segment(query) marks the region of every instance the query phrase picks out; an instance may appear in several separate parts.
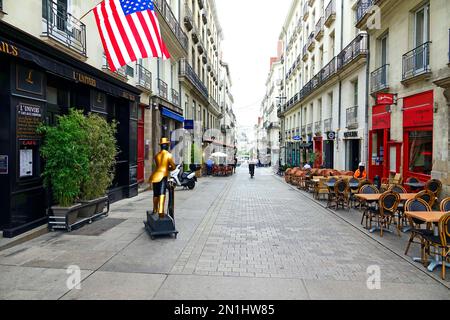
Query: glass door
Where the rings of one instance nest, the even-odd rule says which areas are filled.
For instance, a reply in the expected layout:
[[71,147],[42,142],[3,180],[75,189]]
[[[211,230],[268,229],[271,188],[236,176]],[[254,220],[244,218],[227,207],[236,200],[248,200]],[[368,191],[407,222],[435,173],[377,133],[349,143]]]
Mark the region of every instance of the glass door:
[[423,45],[429,40],[429,6],[428,4],[415,12],[414,41],[414,47],[416,51],[414,55],[415,59],[415,71],[418,72],[424,71],[428,64],[427,62],[428,56],[427,47]]

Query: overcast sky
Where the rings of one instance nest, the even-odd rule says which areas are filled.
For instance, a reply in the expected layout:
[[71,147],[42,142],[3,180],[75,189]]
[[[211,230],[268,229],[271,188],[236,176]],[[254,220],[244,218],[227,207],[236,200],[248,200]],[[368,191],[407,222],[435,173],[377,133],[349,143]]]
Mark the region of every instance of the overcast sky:
[[280,0],[276,1],[262,0],[215,0],[217,8],[219,19],[225,37],[222,47],[224,54],[223,58],[225,62],[229,63],[233,86],[232,91],[235,100],[234,109],[239,126],[251,126],[257,123],[261,103],[265,93],[265,85],[270,65],[270,57],[276,56],[277,42],[290,5],[291,0]]

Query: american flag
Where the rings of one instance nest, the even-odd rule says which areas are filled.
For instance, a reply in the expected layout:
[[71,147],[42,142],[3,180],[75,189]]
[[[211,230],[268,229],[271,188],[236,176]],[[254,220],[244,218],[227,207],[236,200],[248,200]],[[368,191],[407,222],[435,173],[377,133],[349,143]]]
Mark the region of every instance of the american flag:
[[105,0],[94,8],[94,14],[108,63],[111,70],[114,71],[130,62],[136,61],[140,58],[157,57],[165,59],[169,59],[170,55],[162,39],[159,25],[154,8],[154,4],[152,0]]

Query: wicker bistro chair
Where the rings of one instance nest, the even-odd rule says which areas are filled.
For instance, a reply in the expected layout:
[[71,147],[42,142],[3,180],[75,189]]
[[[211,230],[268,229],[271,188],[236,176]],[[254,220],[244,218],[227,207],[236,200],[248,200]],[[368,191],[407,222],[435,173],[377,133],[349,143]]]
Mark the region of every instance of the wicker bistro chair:
[[448,198],[443,199],[440,204],[440,211],[445,212],[450,212],[450,197],[446,197]]
[[350,190],[348,182],[346,180],[340,179],[335,184],[334,190],[335,194],[335,198],[336,210],[338,210],[340,205],[344,210],[346,206],[349,210],[350,208]]
[[428,181],[425,186],[425,190],[431,191],[436,196],[434,197],[439,198],[440,194],[442,190],[442,183],[440,180],[434,179],[432,179]]
[[333,177],[327,178],[326,185],[328,189],[328,195],[327,204],[327,208],[331,208],[332,203],[335,201],[336,196],[334,187],[332,188],[329,187],[328,184],[336,184],[337,180],[337,178]]
[[316,184],[314,194],[315,199],[319,200],[320,198],[329,194],[329,190],[326,184],[327,180],[326,178],[320,178],[318,184]]
[[434,205],[436,201],[436,197],[434,193],[429,190],[424,190],[416,194],[415,198],[419,198],[427,202],[431,209]]
[[398,184],[394,184],[396,185],[393,185],[387,190],[390,191],[402,194],[408,193],[406,189],[402,186]]
[[[434,233],[424,235],[425,244],[424,257],[425,264],[427,264],[428,259],[428,255],[433,254],[440,254],[442,261],[442,268],[441,275],[443,280],[445,280],[446,274],[446,263],[450,256],[450,212],[447,212],[440,220],[438,224],[438,236],[435,236]],[[430,247],[434,247],[434,252],[431,252]]]
[[350,206],[356,205],[356,199],[355,194],[357,194],[361,185],[361,182],[357,179],[353,177],[351,177],[348,182],[350,187],[350,184],[357,184],[357,187],[355,188],[349,188],[350,194]]
[[[418,243],[413,240],[418,237],[421,238],[420,245],[421,243],[421,258],[424,262],[424,242],[423,238],[425,234],[433,233],[428,229],[424,229],[420,227],[425,223],[418,219],[408,217],[409,222],[411,227],[411,235],[404,255],[408,255],[409,250],[412,243]],[[431,212],[431,208],[425,200],[419,198],[415,198],[407,201],[405,205],[405,210],[410,211]]]
[[[371,214],[377,210],[377,204],[371,205],[365,202],[361,201],[360,202],[360,207],[363,211],[363,212],[361,223],[362,226],[364,219],[366,219],[366,228],[368,228],[368,222],[371,216]],[[358,193],[363,194],[378,194],[380,193],[378,189],[373,185],[363,184],[360,188]]]
[[[380,196],[379,203],[379,207],[375,215],[377,218],[377,223],[380,229],[380,236],[383,237],[383,233],[386,228],[388,231],[397,210],[398,206],[400,202],[400,195],[397,193],[391,191],[387,191]],[[373,216],[371,216],[370,223],[370,229],[372,226],[372,220]],[[401,236],[399,227],[397,226],[398,235]]]
[[394,174],[396,175],[389,177],[391,178],[383,178],[381,182],[381,189],[386,191],[389,190],[390,187],[394,185],[401,185],[402,183],[402,178],[401,174]]

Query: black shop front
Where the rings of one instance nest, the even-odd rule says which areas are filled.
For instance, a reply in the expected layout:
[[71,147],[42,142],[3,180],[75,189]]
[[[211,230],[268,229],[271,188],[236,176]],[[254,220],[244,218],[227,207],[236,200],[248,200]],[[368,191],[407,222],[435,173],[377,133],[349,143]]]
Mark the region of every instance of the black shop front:
[[98,113],[109,121],[116,120],[118,124],[117,140],[120,151],[118,155],[114,182],[109,191],[109,195],[111,202],[137,195],[137,109],[140,91],[125,83],[10,26],[0,22],[0,168],[0,229],[5,237],[13,237],[45,223],[47,219],[47,209],[53,204],[51,192],[44,187],[41,176],[44,164],[38,153],[42,142],[40,136],[36,134],[36,128],[40,123],[55,124],[57,116],[66,114],[70,108],[75,108],[88,112]]

